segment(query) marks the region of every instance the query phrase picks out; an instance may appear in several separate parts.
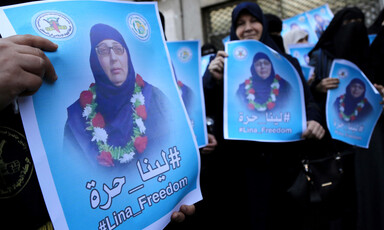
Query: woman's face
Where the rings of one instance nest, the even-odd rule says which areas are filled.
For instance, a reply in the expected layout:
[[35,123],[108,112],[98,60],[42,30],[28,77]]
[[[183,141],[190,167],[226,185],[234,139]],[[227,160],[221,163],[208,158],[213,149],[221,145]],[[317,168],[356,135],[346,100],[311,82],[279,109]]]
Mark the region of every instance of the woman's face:
[[236,22],[236,33],[237,37],[241,40],[249,39],[260,40],[263,31],[263,27],[262,23],[259,22],[257,18],[246,12],[242,13],[241,13]]
[[271,62],[269,60],[262,58],[258,60],[254,63],[254,66],[257,74],[263,79],[265,79],[269,77],[271,73],[271,67],[272,69]]
[[360,97],[364,92],[365,90],[363,85],[358,83],[353,83],[350,87],[351,95],[356,98]]
[[98,57],[99,62],[102,68],[109,79],[115,86],[119,86],[123,84],[127,78],[128,70],[128,56],[126,51],[122,45],[118,41],[107,39],[102,41],[96,46],[96,50]]

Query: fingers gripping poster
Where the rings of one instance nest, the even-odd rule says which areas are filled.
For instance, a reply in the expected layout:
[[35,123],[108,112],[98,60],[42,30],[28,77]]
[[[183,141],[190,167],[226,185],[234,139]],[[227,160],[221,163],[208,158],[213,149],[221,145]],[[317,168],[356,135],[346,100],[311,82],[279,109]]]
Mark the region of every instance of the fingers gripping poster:
[[170,215],[183,204],[192,204],[200,200],[199,174],[200,164],[197,145],[178,91],[158,16],[157,3],[136,3],[109,1],[49,1],[32,3],[1,8],[1,20],[0,33],[5,37],[17,34],[30,34],[44,37],[58,44],[58,51],[46,54],[54,66],[59,79],[53,84],[44,83],[38,92],[31,97],[20,98],[19,103],[24,125],[43,195],[55,229],[128,229],[163,228],[170,220]]
[[300,77],[294,67],[282,56],[262,43],[257,41],[250,41],[238,41],[226,43],[226,51],[229,56],[225,59],[224,82],[224,136],[228,139],[246,140],[270,142],[284,142],[300,140],[302,134],[306,127],[306,119],[303,89]]

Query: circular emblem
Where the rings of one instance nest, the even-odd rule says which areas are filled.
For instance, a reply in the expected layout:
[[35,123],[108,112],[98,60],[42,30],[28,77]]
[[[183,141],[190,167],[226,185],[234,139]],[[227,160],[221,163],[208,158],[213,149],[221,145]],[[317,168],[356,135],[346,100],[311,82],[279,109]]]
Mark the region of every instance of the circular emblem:
[[15,130],[4,127],[0,127],[0,195],[0,199],[5,198],[9,198],[14,196],[18,194],[28,183],[32,175],[34,169],[27,142],[25,136]]
[[136,37],[140,40],[142,41],[146,41],[149,39],[150,35],[150,28],[149,24],[146,19],[142,16],[136,13],[134,13],[127,16],[127,23],[130,29],[135,36]]
[[248,53],[247,49],[244,47],[238,47],[234,49],[234,57],[239,60],[245,59],[247,57]]
[[55,11],[45,11],[37,14],[33,17],[32,22],[36,31],[42,34],[47,37],[55,39],[68,39],[73,35],[75,31],[75,27],[72,19],[68,16],[61,12]]
[[340,79],[347,78],[349,73],[348,74],[348,70],[343,68],[339,70],[338,69],[337,75]]
[[190,48],[186,47],[181,47],[177,52],[177,56],[180,61],[184,63],[185,63],[191,60],[192,56],[192,52]]

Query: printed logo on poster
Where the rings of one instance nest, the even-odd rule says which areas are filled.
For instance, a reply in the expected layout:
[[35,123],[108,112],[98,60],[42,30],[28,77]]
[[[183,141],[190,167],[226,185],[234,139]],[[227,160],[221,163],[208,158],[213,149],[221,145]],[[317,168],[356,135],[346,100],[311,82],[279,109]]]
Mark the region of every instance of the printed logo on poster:
[[137,38],[142,41],[146,41],[149,39],[151,30],[150,31],[150,26],[147,20],[142,16],[139,14],[136,13],[128,15],[127,20],[127,22],[128,26],[132,32],[136,37]]
[[341,79],[347,78],[349,74],[347,69],[343,68],[341,69],[337,72],[338,77]]
[[75,30],[75,26],[72,19],[67,15],[61,12],[57,11],[44,11],[46,12],[41,12],[35,15],[32,20],[34,27],[37,32],[42,34],[47,37],[55,39],[68,39],[74,34]]
[[189,62],[191,60],[192,56],[192,52],[190,48],[186,47],[181,47],[177,52],[177,56],[180,61],[184,63]]
[[240,47],[236,47],[234,50],[234,57],[239,60],[243,60],[244,59],[248,56],[248,52],[246,48],[241,46]]

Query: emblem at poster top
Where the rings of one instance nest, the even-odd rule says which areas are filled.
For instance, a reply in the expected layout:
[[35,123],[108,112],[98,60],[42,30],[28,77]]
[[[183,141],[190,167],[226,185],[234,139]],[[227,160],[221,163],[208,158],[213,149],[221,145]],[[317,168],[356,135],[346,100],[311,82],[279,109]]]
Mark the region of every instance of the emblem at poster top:
[[142,41],[146,41],[149,39],[151,30],[150,31],[150,26],[148,22],[142,15],[135,13],[131,14],[129,14],[127,18],[127,22],[128,26],[132,32],[135,36],[137,38]]
[[32,22],[36,31],[41,34],[47,37],[55,39],[68,39],[73,35],[75,31],[75,27],[72,19],[67,15],[61,12],[57,11],[43,11],[45,12],[40,12],[33,17]]
[[192,56],[192,52],[190,48],[186,47],[181,47],[177,52],[177,56],[180,61],[184,63],[185,63],[191,60]]

